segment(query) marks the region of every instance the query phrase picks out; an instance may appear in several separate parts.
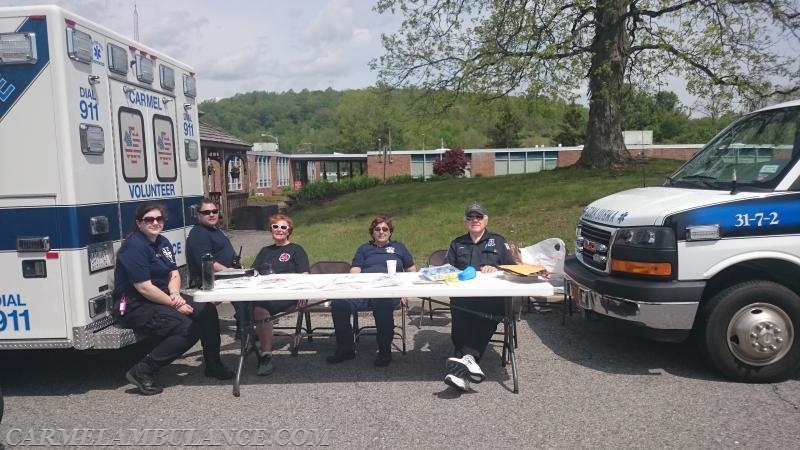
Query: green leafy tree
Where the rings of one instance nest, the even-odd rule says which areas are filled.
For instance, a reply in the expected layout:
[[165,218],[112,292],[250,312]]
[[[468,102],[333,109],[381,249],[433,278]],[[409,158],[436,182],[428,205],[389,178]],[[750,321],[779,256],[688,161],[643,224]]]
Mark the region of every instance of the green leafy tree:
[[800,72],[795,54],[780,55],[778,48],[790,48],[800,40],[800,4],[795,0],[485,0],[468,1],[436,0],[378,0],[376,10],[382,13],[401,13],[404,17],[398,34],[381,36],[387,53],[372,63],[382,81],[395,86],[418,86],[424,89],[493,94],[498,97],[513,92],[541,93],[568,99],[584,79],[588,82],[589,112],[585,146],[578,164],[587,167],[610,167],[630,160],[623,141],[621,107],[625,81],[643,86],[660,84],[668,73],[685,78],[689,93],[702,97],[711,93],[756,104],[771,96],[792,94],[800,90]]
[[493,128],[489,129],[488,134],[490,141],[489,145],[495,148],[512,148],[519,147],[520,143],[520,136],[523,124],[521,119],[511,108],[509,101],[505,101],[502,106],[500,118]]
[[555,137],[556,143],[568,146],[577,146],[584,142],[584,136],[586,125],[586,120],[582,111],[582,108],[577,105],[573,104],[567,110],[559,127],[559,132]]

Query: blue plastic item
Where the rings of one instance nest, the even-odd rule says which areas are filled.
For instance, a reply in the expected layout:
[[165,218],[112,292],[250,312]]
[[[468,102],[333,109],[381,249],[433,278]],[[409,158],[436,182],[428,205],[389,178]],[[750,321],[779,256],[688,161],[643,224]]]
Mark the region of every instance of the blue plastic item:
[[462,271],[458,274],[458,278],[460,281],[464,281],[472,279],[476,277],[476,270],[473,266],[468,266]]

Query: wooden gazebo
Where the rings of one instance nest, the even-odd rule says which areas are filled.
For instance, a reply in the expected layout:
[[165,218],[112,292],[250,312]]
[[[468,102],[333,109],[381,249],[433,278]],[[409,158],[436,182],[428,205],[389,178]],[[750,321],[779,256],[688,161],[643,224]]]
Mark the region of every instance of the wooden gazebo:
[[236,208],[247,206],[247,200],[250,192],[247,158],[247,152],[251,150],[252,144],[239,139],[213,126],[206,124],[201,121],[199,125],[202,161],[204,161],[204,194],[220,206],[221,221],[223,228],[230,228],[232,213]]

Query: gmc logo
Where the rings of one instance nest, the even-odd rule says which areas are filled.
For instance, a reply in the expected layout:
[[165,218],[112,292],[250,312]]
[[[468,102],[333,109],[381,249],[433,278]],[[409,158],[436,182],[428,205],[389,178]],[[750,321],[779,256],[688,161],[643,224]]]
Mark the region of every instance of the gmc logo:
[[596,251],[596,243],[592,241],[588,240],[584,240],[584,241],[582,246],[584,250],[588,250],[594,252]]

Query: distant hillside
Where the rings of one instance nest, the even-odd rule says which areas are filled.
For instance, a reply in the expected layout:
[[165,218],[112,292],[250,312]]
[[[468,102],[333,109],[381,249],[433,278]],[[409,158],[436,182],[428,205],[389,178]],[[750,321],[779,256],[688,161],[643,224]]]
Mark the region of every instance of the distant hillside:
[[[375,88],[338,91],[331,90],[276,93],[266,92],[250,92],[223,99],[203,101],[199,106],[204,121],[249,142],[273,142],[276,137],[282,152],[343,153],[359,153],[378,149],[379,144],[396,149],[429,149],[441,147],[485,148],[528,147],[539,145],[578,145],[583,143],[587,113],[583,107],[541,97],[510,96],[494,98],[476,94],[457,98],[446,92],[424,92],[414,89],[394,90]],[[648,93],[628,92],[623,106],[624,128],[631,130],[647,129],[654,130],[654,143],[703,143],[730,121],[730,116],[714,120],[706,118],[693,119],[684,111],[675,94],[668,92]]]

